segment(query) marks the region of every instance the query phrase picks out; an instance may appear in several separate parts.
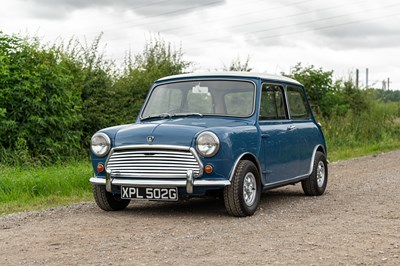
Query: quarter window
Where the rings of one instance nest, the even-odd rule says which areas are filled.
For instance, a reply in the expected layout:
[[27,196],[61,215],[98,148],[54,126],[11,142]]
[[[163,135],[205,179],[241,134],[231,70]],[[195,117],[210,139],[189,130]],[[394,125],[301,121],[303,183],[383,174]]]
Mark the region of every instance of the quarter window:
[[260,120],[279,120],[286,119],[287,117],[286,113],[283,89],[280,85],[266,84],[263,85],[260,112]]
[[291,119],[296,120],[309,120],[310,118],[310,111],[303,91],[300,87],[288,86],[287,88],[287,92],[288,102]]

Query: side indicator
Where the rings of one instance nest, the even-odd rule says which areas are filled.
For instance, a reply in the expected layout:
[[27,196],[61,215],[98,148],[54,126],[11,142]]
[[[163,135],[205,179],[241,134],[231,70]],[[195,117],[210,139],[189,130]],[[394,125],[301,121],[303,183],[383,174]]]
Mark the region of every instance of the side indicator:
[[103,172],[105,168],[103,164],[101,163],[100,162],[97,166],[97,170],[99,173]]
[[204,169],[205,173],[210,174],[213,172],[213,167],[210,165],[206,165]]

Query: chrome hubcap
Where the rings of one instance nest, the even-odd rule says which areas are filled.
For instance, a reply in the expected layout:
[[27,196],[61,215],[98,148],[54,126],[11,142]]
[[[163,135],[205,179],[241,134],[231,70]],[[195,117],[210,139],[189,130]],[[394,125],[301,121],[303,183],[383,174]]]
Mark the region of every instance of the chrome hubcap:
[[257,190],[256,192],[257,186],[256,179],[252,172],[248,172],[250,173],[247,173],[244,179],[243,188],[243,195],[244,201],[247,206],[252,206],[255,201]]
[[317,181],[318,187],[322,187],[325,181],[325,166],[323,162],[321,161],[319,161],[317,168]]

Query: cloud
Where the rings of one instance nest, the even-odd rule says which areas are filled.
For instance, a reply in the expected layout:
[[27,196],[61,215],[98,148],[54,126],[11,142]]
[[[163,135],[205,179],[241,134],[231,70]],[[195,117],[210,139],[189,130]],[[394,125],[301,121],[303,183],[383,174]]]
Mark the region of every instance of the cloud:
[[400,29],[388,27],[383,24],[371,22],[363,23],[353,23],[349,22],[349,24],[324,30],[318,33],[326,46],[330,46],[336,49],[354,49],[377,48],[383,48],[400,47]]
[[373,2],[364,3],[360,1],[355,1],[351,2],[338,0],[334,2],[317,5],[311,1],[307,1],[299,5],[289,4],[288,1],[282,0],[281,4],[286,7],[284,15],[281,15],[278,19],[274,18],[264,21],[269,24],[262,29],[257,31],[253,31],[252,38],[248,38],[254,43],[269,45],[279,45],[290,46],[296,42],[309,42],[333,49],[355,49],[391,47],[399,46],[400,42],[400,28],[397,26],[400,22],[400,3],[387,0],[383,0],[379,3]]
[[112,0],[99,0],[95,1],[75,0],[26,0],[29,2],[32,16],[37,17],[51,19],[61,19],[67,17],[69,13],[82,9],[97,8],[110,8],[118,12],[131,11],[139,15],[148,17],[159,16],[163,17],[174,16],[181,14],[187,14],[200,9],[214,6],[224,4],[226,0],[199,0],[195,1],[179,0],[137,0],[133,1],[127,0],[120,0],[116,1]]

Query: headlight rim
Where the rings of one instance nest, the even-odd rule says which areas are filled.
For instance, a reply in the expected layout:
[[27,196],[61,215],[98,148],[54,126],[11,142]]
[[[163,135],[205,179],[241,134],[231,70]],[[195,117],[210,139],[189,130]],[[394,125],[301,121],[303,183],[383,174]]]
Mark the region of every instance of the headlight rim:
[[[220,148],[220,141],[218,137],[214,132],[208,131],[202,131],[196,138],[196,149],[197,151],[201,156],[209,158],[215,156],[218,152]],[[215,141],[216,147],[214,151],[212,153],[208,154],[203,153],[199,148],[199,140],[201,136],[205,135],[206,134],[211,135],[214,141]]]
[[[111,149],[111,141],[110,137],[106,134],[102,132],[97,132],[92,136],[91,141],[90,148],[93,154],[98,157],[103,157],[107,156]],[[100,136],[104,138],[106,143],[107,148],[106,148],[104,152],[100,153],[95,152],[93,148],[93,138]]]

